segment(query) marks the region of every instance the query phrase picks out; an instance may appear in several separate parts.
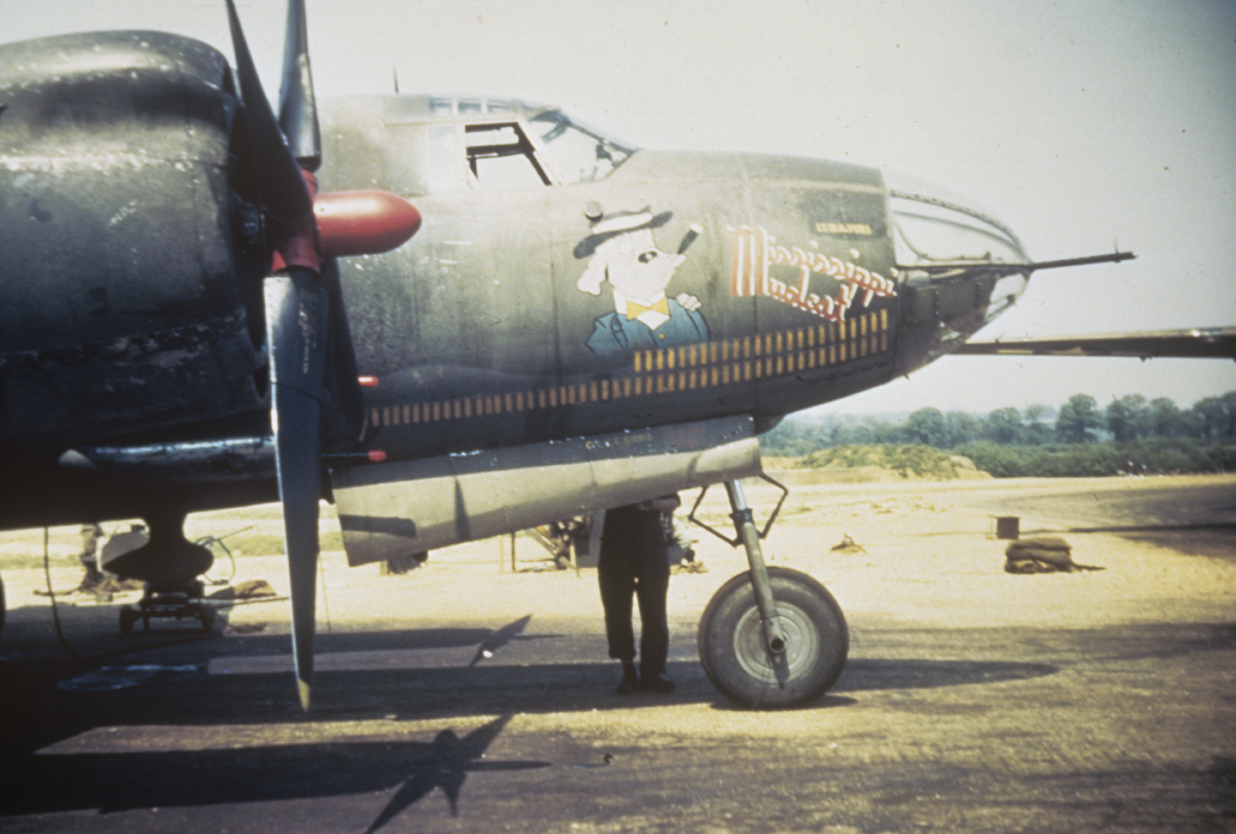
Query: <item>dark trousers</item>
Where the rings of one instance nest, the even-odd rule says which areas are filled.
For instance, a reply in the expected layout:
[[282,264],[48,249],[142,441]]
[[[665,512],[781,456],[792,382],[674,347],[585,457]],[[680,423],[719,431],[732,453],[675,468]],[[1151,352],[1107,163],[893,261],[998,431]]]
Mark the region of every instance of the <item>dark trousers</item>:
[[644,676],[666,673],[669,638],[666,600],[670,573],[659,513],[640,512],[634,518],[612,509],[607,515],[598,563],[598,575],[610,656],[624,662],[632,662],[636,655],[632,619],[632,596],[638,600],[642,628],[640,644],[641,670]]

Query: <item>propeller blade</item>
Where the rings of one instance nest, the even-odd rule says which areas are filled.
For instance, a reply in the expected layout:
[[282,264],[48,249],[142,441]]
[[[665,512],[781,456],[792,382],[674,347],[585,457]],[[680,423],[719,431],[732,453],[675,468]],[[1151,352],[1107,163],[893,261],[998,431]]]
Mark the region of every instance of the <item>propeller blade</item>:
[[249,121],[256,170],[258,174],[263,202],[267,209],[281,218],[295,218],[312,211],[313,203],[299,165],[284,139],[264,92],[240,24],[233,0],[227,0],[230,27],[242,96]]
[[325,425],[330,428],[332,416],[337,422],[337,434],[362,439],[366,424],[364,406],[352,338],[345,305],[337,262],[332,260],[325,263],[320,281],[328,295],[329,305],[327,374],[323,384],[334,407],[333,412],[327,411]]
[[289,0],[285,42],[279,123],[290,150],[300,166],[311,172],[316,172],[321,162],[321,140],[308,49],[306,20],[303,0]]
[[322,492],[321,451],[321,404],[329,311],[328,292],[318,285],[312,270],[291,266],[286,276],[266,277],[264,284],[267,330],[272,382],[272,426],[275,438],[278,481],[284,519],[285,547],[288,556],[294,660],[302,709],[309,709],[315,623],[315,577],[319,552],[318,524],[320,499]]

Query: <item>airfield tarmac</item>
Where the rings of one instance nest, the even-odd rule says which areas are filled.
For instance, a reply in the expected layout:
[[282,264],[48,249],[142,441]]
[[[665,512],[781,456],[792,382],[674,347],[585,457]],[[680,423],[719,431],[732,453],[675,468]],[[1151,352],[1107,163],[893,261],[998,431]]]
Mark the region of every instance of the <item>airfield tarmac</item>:
[[[41,564],[43,531],[0,534],[9,615],[0,644],[1,831],[708,832],[1236,832],[1236,476],[829,485],[786,474],[793,490],[764,547],[770,563],[804,570],[826,583],[846,613],[851,633],[850,661],[833,691],[809,708],[778,712],[739,711],[720,698],[697,663],[694,629],[712,591],[746,566],[743,554],[701,531],[697,551],[709,572],[674,575],[670,586],[672,695],[615,695],[615,664],[607,661],[594,570],[550,571],[533,543],[519,540],[520,572],[508,571],[496,539],[443,550],[409,575],[382,577],[374,565],[349,570],[340,552],[323,555],[314,711],[300,715],[290,671],[286,601],[236,606],[208,638],[194,622],[162,622],[126,637],[117,629],[117,605],[62,595],[56,609],[73,660],[57,642]],[[1074,546],[1073,559],[1102,571],[1022,576],[1003,573],[1005,542],[992,538],[995,515],[1019,515],[1022,535],[1062,535]],[[221,534],[249,525],[279,527],[275,509],[265,507],[192,517],[188,535]],[[69,591],[82,574],[63,560],[79,543],[75,527],[50,532],[54,588]],[[263,578],[285,591],[280,557],[240,556],[234,581]],[[713,488],[700,512],[710,524],[727,527],[723,490]],[[747,492],[760,524],[776,500],[773,489],[756,483]],[[846,533],[859,547],[832,551]],[[7,568],[22,553],[30,567]]]

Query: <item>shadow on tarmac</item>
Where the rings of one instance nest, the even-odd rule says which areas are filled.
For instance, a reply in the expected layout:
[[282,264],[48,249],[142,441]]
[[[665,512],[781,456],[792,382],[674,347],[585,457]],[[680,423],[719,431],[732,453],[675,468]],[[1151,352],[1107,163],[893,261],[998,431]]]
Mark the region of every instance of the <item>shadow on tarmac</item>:
[[357,741],[282,745],[229,750],[51,755],[34,755],[6,767],[6,793],[0,805],[5,816],[98,809],[103,814],[139,809],[263,802],[396,791],[366,830],[375,833],[408,808],[437,789],[445,794],[453,815],[457,815],[461,791],[470,773],[480,771],[511,771],[551,767],[550,762],[487,760],[486,751],[511,718],[506,714],[459,738],[450,728],[439,732],[432,742]]
[[[443,792],[455,814],[468,773],[562,767],[549,761],[497,760],[484,756],[511,716],[523,712],[603,709],[717,701],[717,695],[697,663],[671,663],[671,673],[679,685],[672,695],[617,696],[613,691],[613,663],[321,673],[315,689],[317,705],[307,720],[289,694],[290,674],[209,675],[200,662],[171,666],[105,666],[53,683],[15,662],[0,663],[6,707],[17,707],[28,719],[4,732],[2,816],[101,809],[104,814],[134,809],[261,802],[395,791],[367,830],[374,833],[436,789]],[[496,713],[502,716],[461,737],[451,729],[440,730],[432,742],[374,740],[280,744],[211,750],[86,752],[35,751],[96,728],[128,725],[141,729],[141,737],[159,743],[159,724],[205,726],[258,723],[287,725],[341,721],[469,717]],[[1054,666],[1021,663],[853,659],[834,692],[807,710],[835,708],[858,703],[846,694],[894,688],[951,686],[1035,677],[1055,672]],[[97,680],[108,669],[116,681],[135,680],[133,684],[112,689],[73,685],[76,680]],[[431,645],[435,634],[396,633],[406,644]],[[453,642],[462,636],[448,631],[435,637]],[[21,693],[23,677],[31,689]],[[718,709],[736,708],[723,701]]]
[[[319,671],[315,680],[315,707],[306,717],[292,695],[292,672],[210,673],[212,661],[234,657],[287,657],[288,636],[217,637],[180,645],[147,645],[147,650],[84,664],[72,661],[50,643],[46,623],[24,622],[11,635],[26,653],[0,656],[0,776],[6,789],[0,797],[0,817],[97,809],[113,812],[139,808],[197,806],[381,793],[372,817],[358,822],[356,829],[376,832],[428,795],[440,790],[457,813],[466,779],[474,772],[576,767],[582,751],[548,749],[554,760],[502,760],[485,754],[515,714],[649,708],[679,704],[710,704],[719,710],[738,709],[720,699],[697,661],[672,662],[670,671],[678,686],[671,695],[616,695],[616,665],[610,662],[509,665],[474,659],[519,639],[569,639],[563,635],[526,633],[534,622],[526,617],[497,629],[441,628],[318,635],[323,652],[391,652],[408,663],[402,668]],[[1033,679],[1058,673],[1060,664],[998,660],[852,657],[831,693],[803,713],[859,705],[863,693],[968,686]],[[1236,639],[1234,625],[1158,624],[1152,626],[1072,632],[1064,645],[1107,656],[1228,650]],[[161,728],[223,728],[254,725],[279,743],[251,744],[235,749],[133,750],[134,743],[167,747]],[[445,726],[431,741],[394,739],[296,742],[296,737],[330,737],[330,722],[434,720]],[[418,652],[443,648],[475,650],[473,665],[440,666],[416,668]],[[974,638],[982,645],[1009,645],[1009,656],[1018,656],[1017,636],[997,629]],[[93,731],[96,748],[46,750],[50,745]],[[460,736],[450,725],[480,716],[501,716]],[[109,753],[106,728],[125,727],[128,741]],[[126,646],[135,639],[112,634],[94,638],[100,648]],[[192,629],[151,631],[150,640],[172,640]]]
[[[607,766],[601,763],[577,764],[592,753],[547,738],[543,760],[505,760],[487,753],[513,714],[648,708],[677,704],[710,703],[718,710],[737,709],[720,699],[696,661],[670,664],[678,687],[671,695],[616,695],[614,663],[566,663],[519,666],[486,665],[323,672],[316,677],[314,711],[305,717],[291,694],[291,673],[209,674],[210,661],[231,654],[276,654],[288,650],[286,637],[207,640],[130,660],[82,666],[57,655],[6,656],[0,662],[0,775],[6,787],[0,798],[0,817],[100,809],[105,812],[379,794],[355,828],[376,833],[432,793],[441,791],[455,814],[466,801],[465,781],[476,772]],[[857,657],[850,660],[839,682],[827,696],[803,713],[859,705],[863,693],[977,685],[1037,678],[1061,671],[1054,664],[989,660],[936,660]],[[1068,644],[1103,648],[1102,654],[1134,652],[1149,638],[1159,652],[1227,650],[1236,638],[1236,626],[1185,624],[1074,633]],[[401,648],[411,656],[420,648],[492,646],[524,635],[527,620],[497,629],[436,629],[325,636],[332,649]],[[439,720],[443,726],[432,740],[393,738],[297,742],[297,738],[330,738],[332,722]],[[273,741],[228,749],[145,750],[170,745],[160,727],[190,735],[235,725],[252,727]],[[118,743],[108,739],[112,727],[124,728]],[[95,732],[53,750],[50,744]],[[499,716],[478,728],[477,716]],[[458,732],[451,726],[462,721],[472,729]]]

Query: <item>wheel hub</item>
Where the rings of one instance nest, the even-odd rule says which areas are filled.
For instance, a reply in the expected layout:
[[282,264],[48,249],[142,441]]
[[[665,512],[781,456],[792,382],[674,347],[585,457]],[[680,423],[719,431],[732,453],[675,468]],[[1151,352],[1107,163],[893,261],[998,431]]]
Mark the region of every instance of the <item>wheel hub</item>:
[[795,605],[779,600],[777,604],[778,622],[785,639],[781,651],[771,651],[765,643],[763,630],[758,611],[753,607],[742,617],[734,633],[734,653],[743,670],[753,678],[771,684],[785,684],[806,674],[818,660],[822,651],[818,632],[805,612]]

